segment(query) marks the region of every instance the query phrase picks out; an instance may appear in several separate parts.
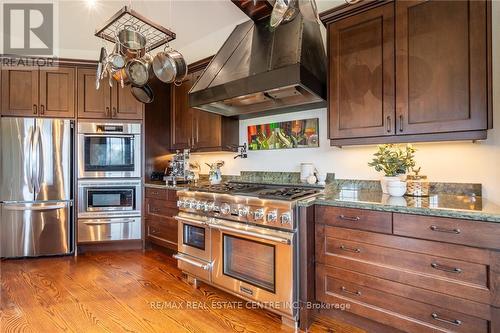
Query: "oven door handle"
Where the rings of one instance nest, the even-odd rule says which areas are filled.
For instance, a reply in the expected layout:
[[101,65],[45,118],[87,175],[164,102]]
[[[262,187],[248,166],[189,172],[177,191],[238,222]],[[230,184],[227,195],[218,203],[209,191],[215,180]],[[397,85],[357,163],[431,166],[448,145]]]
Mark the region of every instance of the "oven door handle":
[[191,259],[184,255],[178,253],[173,255],[173,258],[187,263],[204,270],[210,270],[212,266],[212,263],[204,264],[195,260]]
[[211,227],[218,230],[232,232],[236,234],[244,235],[267,240],[284,244],[289,245],[291,244],[291,240],[289,239],[276,236],[269,235],[261,233],[254,232],[252,231],[239,229],[226,226],[223,225],[211,224]]
[[94,222],[90,221],[83,221],[84,224],[89,225],[106,225],[110,224],[127,223],[131,223],[136,221],[133,219],[119,219],[115,220],[103,219],[102,220],[98,220]]
[[184,222],[196,224],[202,226],[208,226],[210,225],[208,222],[194,219],[178,216],[174,216],[174,220],[175,219],[180,222]]
[[119,137],[130,138],[134,139],[135,137],[135,135],[131,134],[110,133],[104,133],[102,134],[81,134],[85,137],[101,137],[99,138],[106,137]]

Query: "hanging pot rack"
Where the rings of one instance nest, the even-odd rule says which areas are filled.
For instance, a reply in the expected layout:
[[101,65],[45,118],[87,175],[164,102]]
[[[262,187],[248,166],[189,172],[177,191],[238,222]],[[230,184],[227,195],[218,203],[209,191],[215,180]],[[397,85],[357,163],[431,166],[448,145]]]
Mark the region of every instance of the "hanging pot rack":
[[138,31],[146,37],[146,53],[172,41],[176,38],[176,34],[168,29],[148,19],[132,9],[128,6],[125,6],[116,13],[100,28],[96,29],[95,36],[103,39],[112,43],[116,42],[116,32],[127,26],[132,26]]

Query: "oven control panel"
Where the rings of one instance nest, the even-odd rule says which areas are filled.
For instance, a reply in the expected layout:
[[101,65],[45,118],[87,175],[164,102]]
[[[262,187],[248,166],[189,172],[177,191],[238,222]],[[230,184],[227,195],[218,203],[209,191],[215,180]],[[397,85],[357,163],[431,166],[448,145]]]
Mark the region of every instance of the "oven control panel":
[[269,204],[267,199],[266,205],[257,205],[253,202],[237,203],[219,200],[206,200],[199,198],[181,196],[179,192],[179,199],[177,203],[178,208],[182,211],[208,216],[212,216],[241,222],[250,223],[283,229],[291,230],[295,228],[293,217],[293,211],[290,205],[283,204],[274,206]]

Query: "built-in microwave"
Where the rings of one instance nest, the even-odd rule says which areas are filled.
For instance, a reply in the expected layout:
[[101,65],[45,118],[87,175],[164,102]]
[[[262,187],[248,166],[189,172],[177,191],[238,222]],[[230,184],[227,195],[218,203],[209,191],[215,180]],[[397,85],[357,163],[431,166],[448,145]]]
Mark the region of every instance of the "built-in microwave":
[[85,218],[108,217],[123,216],[141,216],[141,181],[132,179],[114,179],[90,180],[86,180],[79,180],[78,185],[78,218]]
[[80,122],[78,125],[78,178],[108,178],[112,177],[123,178],[141,178],[141,125],[138,123],[104,123]]

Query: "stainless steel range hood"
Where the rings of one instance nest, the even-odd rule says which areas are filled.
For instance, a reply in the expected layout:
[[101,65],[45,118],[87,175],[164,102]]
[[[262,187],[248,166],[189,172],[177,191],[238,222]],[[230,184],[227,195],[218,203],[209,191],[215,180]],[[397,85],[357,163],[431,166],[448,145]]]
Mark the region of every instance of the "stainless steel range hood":
[[238,116],[242,118],[325,107],[326,85],[326,58],[318,22],[306,20],[299,14],[293,21],[280,25],[275,31],[271,31],[268,19],[255,22],[251,20],[238,25],[189,92],[189,102],[191,107],[228,116]]

